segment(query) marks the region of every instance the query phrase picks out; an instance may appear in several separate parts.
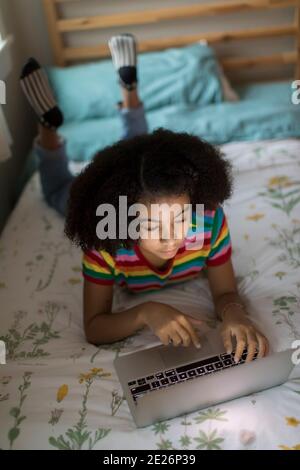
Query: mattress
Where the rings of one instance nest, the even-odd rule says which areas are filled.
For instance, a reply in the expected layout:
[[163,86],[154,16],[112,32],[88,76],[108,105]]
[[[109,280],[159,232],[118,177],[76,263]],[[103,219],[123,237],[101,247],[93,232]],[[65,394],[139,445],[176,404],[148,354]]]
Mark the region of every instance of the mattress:
[[[42,196],[39,178],[36,172],[28,183],[0,239],[0,339],[7,344],[7,365],[0,365],[0,449],[191,449],[300,449],[300,365],[296,366],[288,381],[281,386],[187,414],[137,430],[130,413],[113,365],[116,356],[161,343],[148,328],[117,343],[96,347],[86,342],[83,332],[81,254],[63,235],[64,219],[46,205]],[[300,336],[300,141],[296,139],[277,140],[224,144],[221,149],[233,165],[235,181],[233,198],[224,204],[233,243],[232,258],[240,292],[256,325],[266,334],[274,352],[290,347]],[[150,300],[169,303],[185,313],[203,318],[203,333],[217,326],[207,279],[199,278],[152,293],[132,295],[118,287],[114,288],[113,312]],[[76,173],[85,165],[72,162],[72,170]]]

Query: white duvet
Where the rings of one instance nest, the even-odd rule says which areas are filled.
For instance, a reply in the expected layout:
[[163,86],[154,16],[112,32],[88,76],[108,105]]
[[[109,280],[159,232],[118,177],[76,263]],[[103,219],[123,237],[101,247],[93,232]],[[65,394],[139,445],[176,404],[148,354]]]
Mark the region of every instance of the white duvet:
[[[7,449],[225,449],[300,449],[300,366],[296,367],[288,382],[282,386],[137,430],[131,416],[113,367],[114,356],[158,344],[157,338],[148,330],[117,343],[97,348],[85,342],[82,324],[82,294],[81,253],[63,237],[63,219],[47,206],[42,197],[38,175],[36,173],[29,182],[0,239],[0,339],[6,343],[7,365],[0,365],[0,448]],[[300,336],[300,140],[287,140],[228,144],[222,147],[234,166],[235,190],[232,199],[223,206],[228,218],[233,246],[233,262],[240,291],[255,322],[269,339],[273,350],[288,349]],[[206,329],[216,327],[213,306],[206,279],[201,278],[154,293],[132,295],[115,288],[113,311],[150,299],[168,303],[187,313],[204,318]],[[81,168],[73,163],[73,171]]]

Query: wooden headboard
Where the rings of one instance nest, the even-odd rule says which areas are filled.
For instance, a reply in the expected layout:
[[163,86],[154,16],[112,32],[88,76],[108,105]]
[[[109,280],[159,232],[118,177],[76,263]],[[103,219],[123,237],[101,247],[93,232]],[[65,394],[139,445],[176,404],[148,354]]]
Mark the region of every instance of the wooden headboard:
[[272,54],[247,57],[231,57],[219,58],[226,72],[228,71],[230,75],[234,75],[236,69],[275,66],[281,67],[285,64],[293,64],[295,68],[294,79],[300,79],[300,0],[229,0],[210,3],[209,2],[183,6],[176,6],[165,8],[159,8],[143,11],[137,11],[72,18],[63,18],[59,12],[61,4],[77,2],[85,0],[43,0],[48,23],[49,30],[56,66],[66,66],[76,61],[100,59],[109,56],[109,50],[107,44],[90,45],[81,47],[67,46],[64,41],[65,35],[71,33],[115,28],[156,24],[160,22],[169,22],[198,17],[228,15],[237,12],[244,12],[280,9],[288,7],[294,8],[294,20],[292,24],[281,26],[280,25],[230,31],[220,31],[197,34],[181,35],[166,38],[139,40],[139,52],[159,50],[171,47],[181,47],[206,38],[208,44],[226,43],[233,41],[251,40],[261,38],[275,38],[289,36],[295,38],[295,47],[291,50]]

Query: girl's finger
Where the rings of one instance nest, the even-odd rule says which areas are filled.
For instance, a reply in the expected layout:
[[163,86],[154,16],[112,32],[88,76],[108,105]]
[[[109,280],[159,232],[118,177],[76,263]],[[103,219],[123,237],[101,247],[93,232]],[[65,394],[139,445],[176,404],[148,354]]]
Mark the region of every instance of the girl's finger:
[[268,352],[268,344],[266,338],[262,335],[260,334],[255,335],[257,336],[259,351],[257,357],[260,358],[264,357]]
[[226,330],[222,332],[222,338],[225,349],[227,353],[227,354],[231,354],[233,349],[232,338],[231,339],[231,334],[229,329],[226,329]]
[[248,330],[246,333],[247,337],[247,351],[248,349],[247,355],[246,362],[251,362],[253,359],[256,352],[258,346],[258,342],[255,334],[252,332]]
[[187,330],[182,326],[179,323],[178,326],[177,325],[176,330],[182,341],[182,344],[186,347],[190,345],[191,341],[191,336],[188,330]]
[[236,342],[237,342],[234,360],[236,363],[239,362],[240,359],[245,348],[247,341],[246,335],[240,332],[238,332],[234,334],[236,338]]
[[166,334],[162,334],[158,335],[159,338],[163,344],[167,346],[169,343],[169,336]]
[[267,356],[269,354],[270,350],[269,343],[268,339],[264,336],[263,336],[265,343],[265,356]]
[[173,332],[169,334],[169,337],[172,341],[173,345],[177,347],[178,346],[181,344],[182,344],[182,340],[181,336],[177,333],[178,332],[174,330]]
[[[195,347],[199,349],[201,346],[200,341],[197,334],[195,330],[187,318],[183,318],[183,320],[179,320],[178,325],[179,323],[179,327],[183,328],[188,332],[189,336],[192,340]],[[198,320],[197,319],[198,324],[200,321],[202,324],[202,321]]]

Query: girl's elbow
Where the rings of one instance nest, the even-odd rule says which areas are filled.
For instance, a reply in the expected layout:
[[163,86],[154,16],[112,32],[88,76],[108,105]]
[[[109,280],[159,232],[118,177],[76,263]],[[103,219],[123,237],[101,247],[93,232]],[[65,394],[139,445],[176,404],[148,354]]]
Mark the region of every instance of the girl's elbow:
[[90,344],[95,346],[99,346],[100,341],[96,339],[95,333],[92,328],[90,328],[87,326],[86,325],[84,329],[86,341]]

